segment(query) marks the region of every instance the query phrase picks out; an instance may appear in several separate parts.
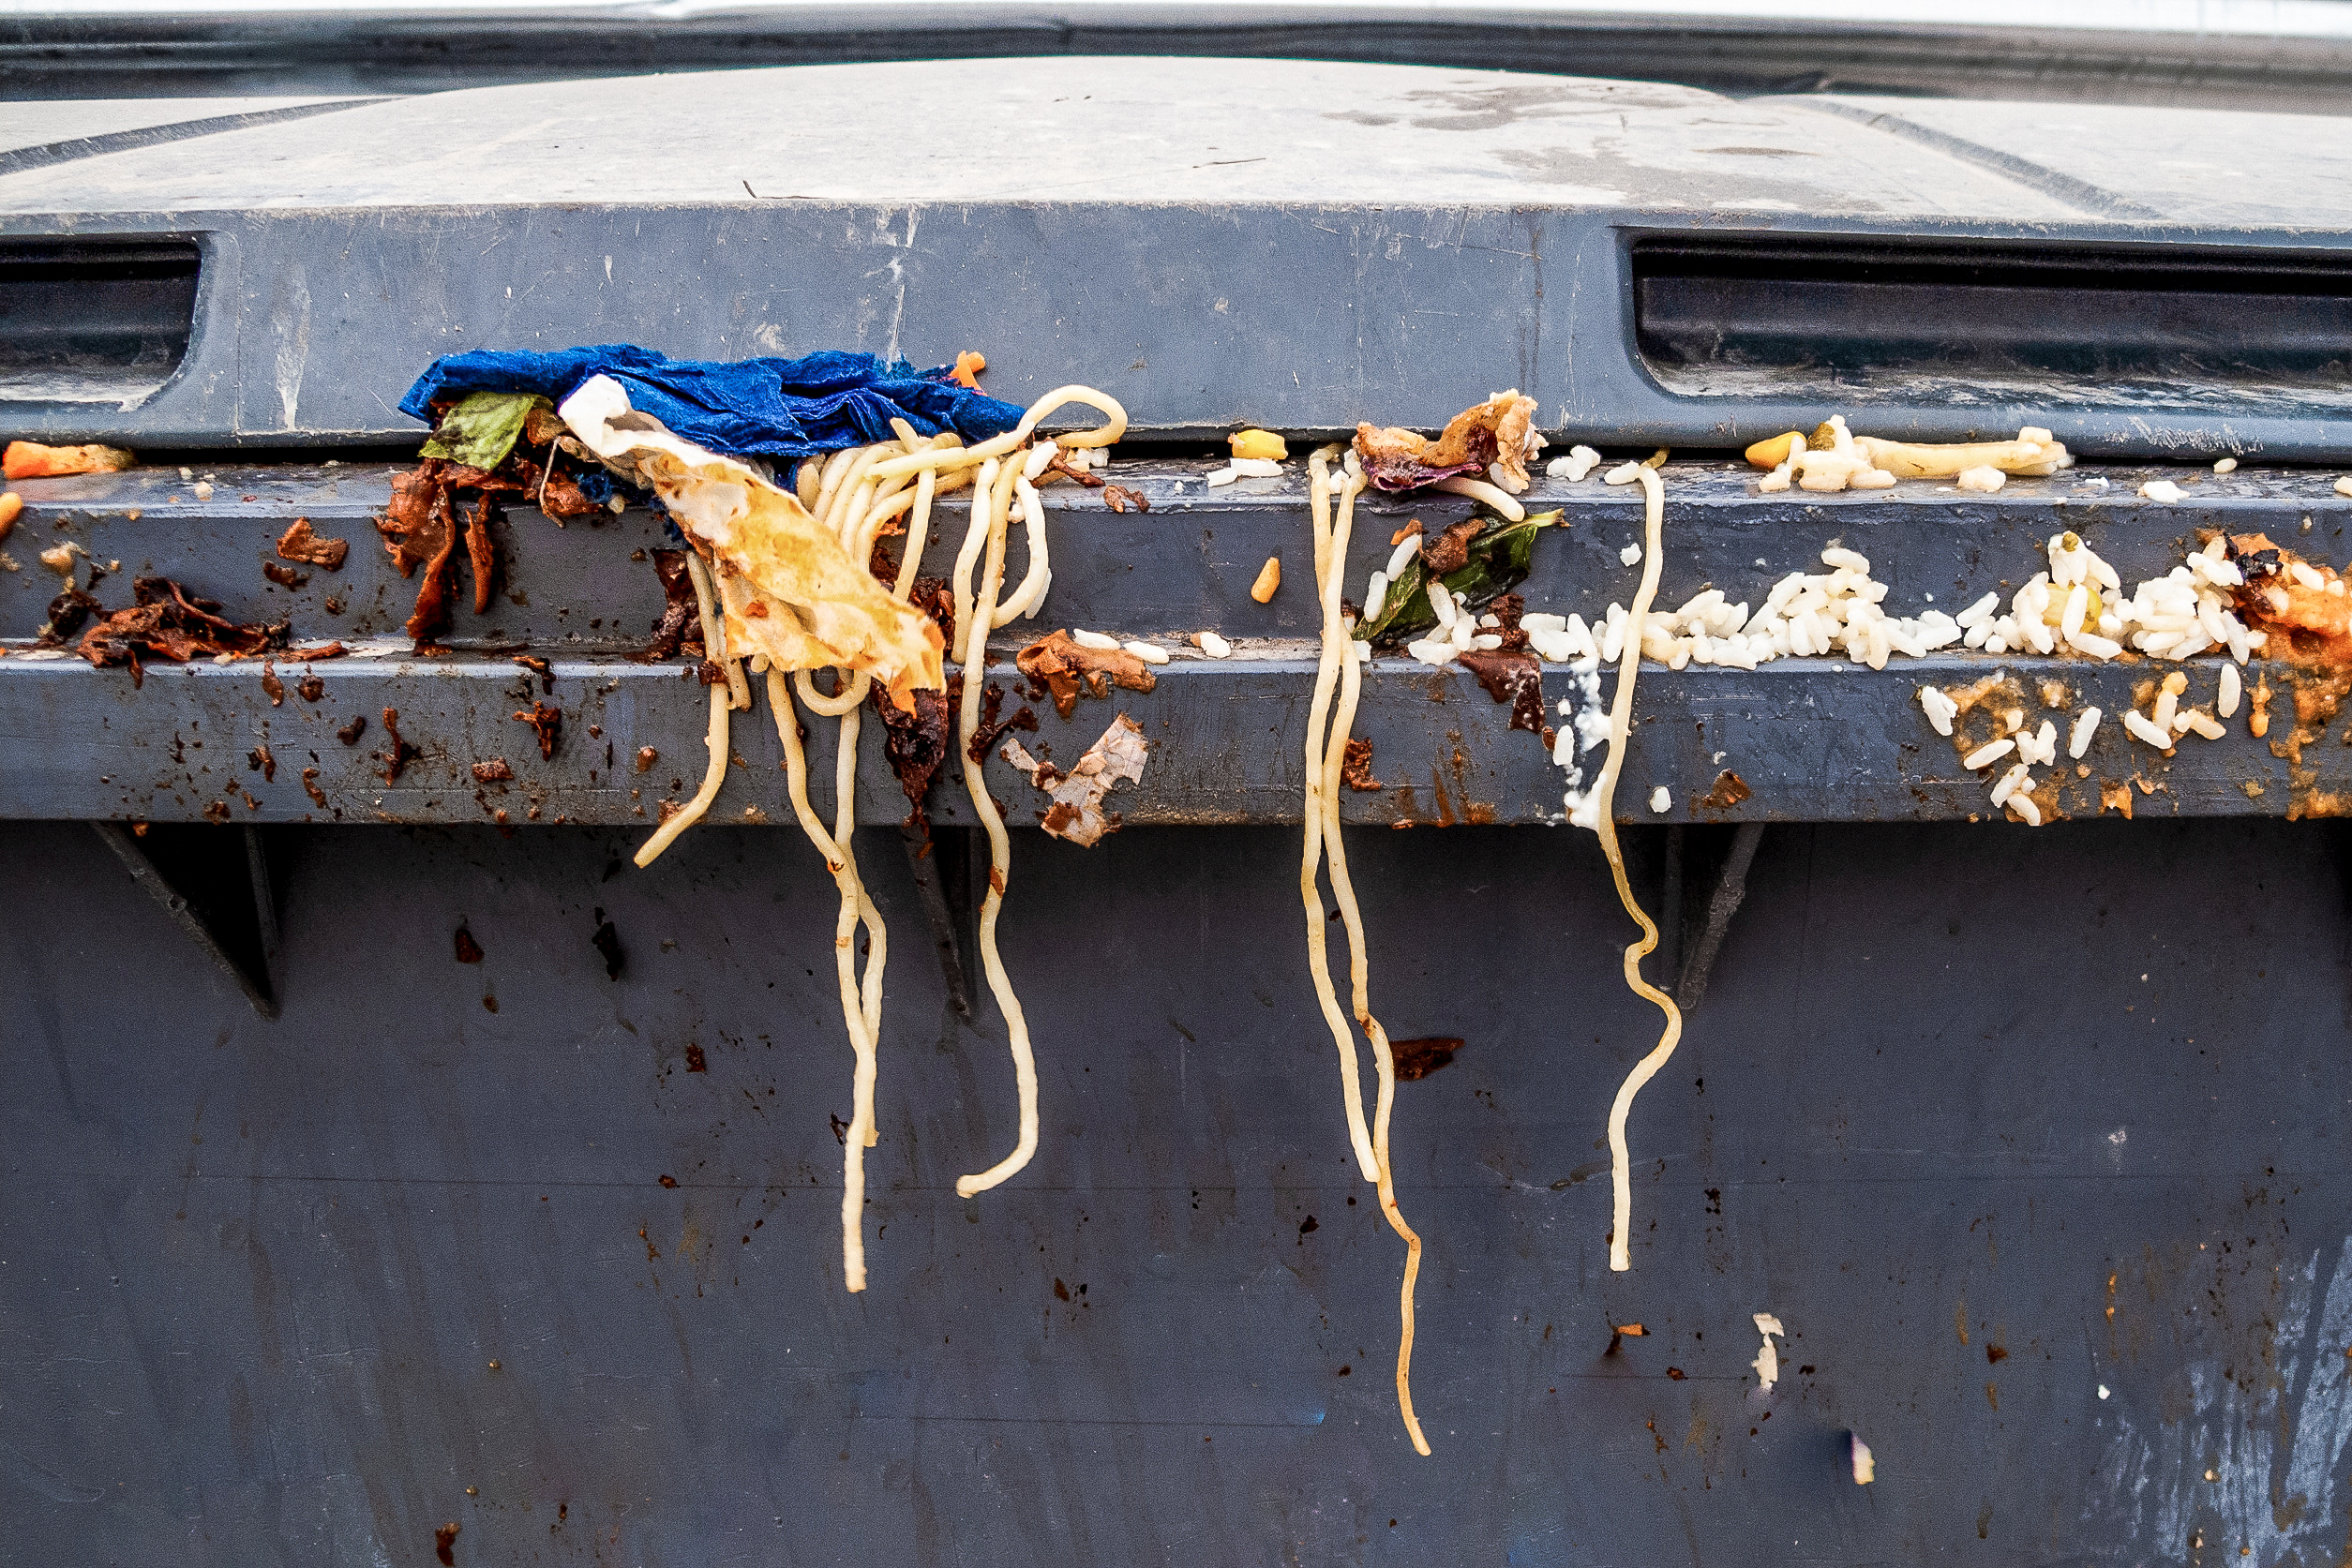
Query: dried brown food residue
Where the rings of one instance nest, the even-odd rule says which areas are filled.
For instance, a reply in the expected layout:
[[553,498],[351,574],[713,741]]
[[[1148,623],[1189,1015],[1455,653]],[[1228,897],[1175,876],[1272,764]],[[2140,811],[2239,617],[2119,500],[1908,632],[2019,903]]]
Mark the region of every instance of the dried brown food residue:
[[1752,790],[1734,770],[1725,769],[1719,773],[1712,788],[1695,803],[1700,807],[1710,810],[1730,810],[1751,798]]
[[329,571],[340,570],[350,548],[347,539],[318,537],[307,517],[297,517],[277,541],[276,553],[284,560],[314,565]]
[[518,710],[513,713],[513,719],[529,724],[534,731],[543,759],[551,759],[560,742],[562,721],[562,709],[535,700],[530,710]]
[[1384,787],[1380,781],[1372,777],[1371,769],[1374,747],[1372,739],[1367,737],[1354,737],[1345,741],[1343,749],[1341,781],[1350,789],[1361,792],[1374,792]]
[[82,636],[77,650],[95,666],[130,665],[135,683],[142,679],[142,656],[183,664],[198,656],[250,657],[288,646],[288,623],[241,624],[223,618],[218,604],[192,596],[172,579],[152,576],[134,579],[134,606],[101,616]]
[[1401,1081],[1416,1081],[1426,1077],[1449,1064],[1465,1044],[1461,1038],[1432,1037],[1391,1041],[1390,1050],[1394,1064],[1395,1076]]

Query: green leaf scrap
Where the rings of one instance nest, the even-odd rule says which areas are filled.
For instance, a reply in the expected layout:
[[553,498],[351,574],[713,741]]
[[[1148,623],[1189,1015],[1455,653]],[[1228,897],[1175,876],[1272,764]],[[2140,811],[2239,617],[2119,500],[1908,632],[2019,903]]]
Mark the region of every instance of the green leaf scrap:
[[449,411],[420,450],[420,457],[443,458],[485,470],[494,470],[511,453],[533,408],[552,409],[549,399],[537,395],[479,391],[468,395]]
[[[1477,610],[1527,577],[1536,533],[1560,521],[1560,510],[1532,515],[1516,524],[1496,515],[1487,515],[1482,531],[1472,539],[1464,565],[1439,579],[1460,605]],[[1358,621],[1354,637],[1386,648],[1399,646],[1437,624],[1426,591],[1425,560],[1416,553],[1388,587],[1377,612]]]

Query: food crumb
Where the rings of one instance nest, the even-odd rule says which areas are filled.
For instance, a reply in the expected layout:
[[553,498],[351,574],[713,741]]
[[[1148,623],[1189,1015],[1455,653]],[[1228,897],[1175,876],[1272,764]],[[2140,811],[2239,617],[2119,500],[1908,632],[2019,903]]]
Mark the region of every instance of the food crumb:
[[1261,605],[1269,603],[1279,589],[1281,579],[1281,564],[1279,557],[1269,557],[1255,580],[1250,591],[1252,599]]
[[1671,809],[1670,792],[1667,786],[1659,785],[1652,793],[1649,802],[1650,809],[1654,813],[1664,814]]

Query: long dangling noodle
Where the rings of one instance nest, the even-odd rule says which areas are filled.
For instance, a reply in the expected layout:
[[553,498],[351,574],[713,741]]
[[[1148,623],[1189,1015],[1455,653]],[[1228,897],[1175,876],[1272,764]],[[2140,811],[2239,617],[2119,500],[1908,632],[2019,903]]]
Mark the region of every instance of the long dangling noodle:
[[[767,674],[768,696],[786,758],[789,799],[805,834],[825,858],[842,897],[835,939],[837,978],[841,1005],[856,1062],[851,1124],[844,1138],[843,1257],[846,1290],[856,1293],[867,1285],[861,1221],[864,1199],[863,1151],[877,1139],[874,1125],[874,1092],[876,1075],[881,970],[886,955],[883,927],[877,914],[867,923],[874,942],[863,995],[854,973],[853,936],[858,918],[871,908],[852,862],[813,811],[807,798],[807,767],[788,682],[781,672],[772,669]],[[844,749],[853,758],[853,728],[844,735]]]
[[[1612,1226],[1610,1235],[1610,1266],[1612,1271],[1629,1270],[1630,1169],[1625,1128],[1630,1107],[1640,1089],[1665,1065],[1676,1047],[1682,1026],[1681,1013],[1671,997],[1643,978],[1640,963],[1658,945],[1658,929],[1632,895],[1613,820],[1613,795],[1626,747],[1642,637],[1628,630],[1611,709],[1609,750],[1595,791],[1598,804],[1596,828],[1622,905],[1641,930],[1641,937],[1624,950],[1624,973],[1627,987],[1660,1008],[1665,1020],[1656,1046],[1632,1068],[1616,1092],[1608,1124],[1612,1182]],[[1655,470],[1644,467],[1636,475],[1645,494],[1645,543],[1642,575],[1628,618],[1628,628],[1644,627],[1662,573],[1663,485]]]
[[[1366,484],[1351,453],[1333,515],[1327,447],[1310,458],[1310,500],[1323,633],[1305,755],[1305,839],[1300,889],[1306,910],[1311,970],[1341,1060],[1343,1094],[1360,1165],[1376,1185],[1384,1216],[1408,1247],[1401,1291],[1401,1328],[1395,1381],[1401,1417],[1416,1452],[1426,1456],[1431,1452],[1413,1407],[1409,1371],[1416,1329],[1415,1295],[1421,1255],[1421,1241],[1404,1219],[1396,1200],[1389,1151],[1389,1128],[1396,1082],[1393,1055],[1385,1030],[1369,1009],[1369,963],[1363,925],[1346,861],[1338,804],[1346,747],[1360,695],[1362,664],[1370,650],[1354,642],[1339,599],[1356,498]],[[1328,967],[1323,910],[1315,881],[1317,859],[1328,856],[1332,889],[1348,934],[1353,1010],[1371,1047],[1377,1080],[1375,1109],[1370,1137],[1365,1136],[1358,1066],[1352,1035],[1340,1012]],[[1336,677],[1339,697],[1326,737],[1324,720]]]
[[[724,784],[730,753],[729,722],[733,685],[742,679],[738,671],[728,683],[711,686],[711,715],[707,736],[709,756],[704,781],[695,796],[658,828],[635,854],[634,862],[640,870],[652,864],[678,837],[704,816]],[[686,551],[687,566],[705,629],[706,651],[713,659],[725,657],[725,645],[715,606],[709,572],[693,550]],[[734,663],[727,660],[723,667],[734,672]],[[747,692],[742,706],[749,707]]]

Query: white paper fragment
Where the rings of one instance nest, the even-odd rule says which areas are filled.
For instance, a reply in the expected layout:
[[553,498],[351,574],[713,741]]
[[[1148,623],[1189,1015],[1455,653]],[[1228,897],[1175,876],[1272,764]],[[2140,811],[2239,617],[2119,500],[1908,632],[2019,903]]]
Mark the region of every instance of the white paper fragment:
[[1008,741],[999,754],[1036,786],[1048,792],[1053,801],[1040,824],[1047,833],[1083,846],[1091,846],[1116,828],[1100,808],[1103,797],[1117,782],[1141,780],[1147,746],[1140,725],[1121,712],[1067,775],[1051,774],[1015,740]]
[[1777,1380],[1779,1373],[1778,1354],[1773,1340],[1774,1336],[1785,1336],[1783,1325],[1775,1314],[1759,1312],[1753,1315],[1753,1322],[1762,1338],[1760,1351],[1751,1364],[1760,1377],[1760,1392],[1768,1392]]

